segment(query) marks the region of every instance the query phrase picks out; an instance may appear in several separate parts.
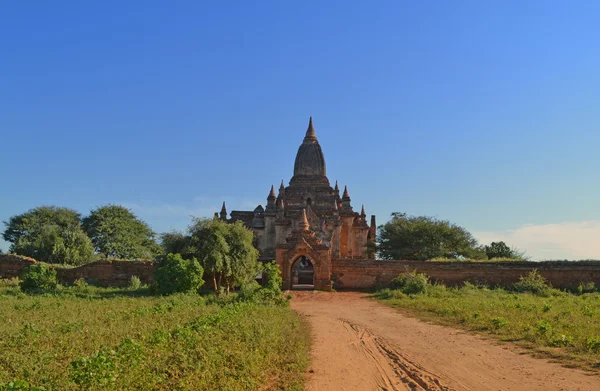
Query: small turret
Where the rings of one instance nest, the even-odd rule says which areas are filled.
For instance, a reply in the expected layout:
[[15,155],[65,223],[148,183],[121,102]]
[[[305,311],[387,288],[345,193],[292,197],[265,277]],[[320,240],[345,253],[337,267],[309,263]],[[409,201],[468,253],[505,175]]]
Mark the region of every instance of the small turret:
[[213,220],[218,220],[219,218],[219,214],[216,212],[215,211],[213,218]]
[[266,212],[273,212],[275,211],[276,201],[277,198],[275,194],[274,187],[272,184],[269,194],[267,198]]
[[310,226],[307,219],[306,213],[306,209],[302,209],[302,214],[298,223],[298,227],[299,231],[305,231],[309,230]]
[[342,205],[343,209],[350,210],[352,210],[351,203],[351,199],[348,192],[347,187],[346,185],[344,191],[342,198]]
[[222,207],[220,213],[220,219],[222,220],[226,220],[227,218],[227,212],[225,202],[223,202]]
[[363,203],[361,210],[361,219],[364,221],[366,221],[366,215],[364,205]]
[[282,197],[285,191],[284,181],[282,179],[279,189],[279,196]]

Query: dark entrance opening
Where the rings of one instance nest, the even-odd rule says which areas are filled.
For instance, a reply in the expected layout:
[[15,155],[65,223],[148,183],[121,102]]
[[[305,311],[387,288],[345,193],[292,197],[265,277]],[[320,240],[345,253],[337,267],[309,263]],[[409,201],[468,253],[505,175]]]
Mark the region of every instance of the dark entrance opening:
[[297,259],[293,264],[291,270],[291,289],[303,290],[310,290],[314,289],[314,267],[312,263],[308,257],[302,256]]

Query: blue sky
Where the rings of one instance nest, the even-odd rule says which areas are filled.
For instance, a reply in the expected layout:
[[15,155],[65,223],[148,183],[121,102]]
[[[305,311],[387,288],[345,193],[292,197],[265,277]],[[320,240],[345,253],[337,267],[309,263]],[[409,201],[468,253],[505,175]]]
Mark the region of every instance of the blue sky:
[[329,179],[347,184],[356,209],[364,202],[368,214],[377,214],[379,224],[387,221],[392,211],[435,216],[463,225],[484,242],[503,238],[538,259],[600,257],[599,169],[600,165],[600,45],[600,3],[579,1],[335,2],[280,2],[119,1],[89,2],[6,2],[0,15],[0,167],[0,221],[44,203],[68,206],[85,213],[97,205],[116,202],[129,207],[159,232],[185,228],[191,215],[211,215],[225,199],[230,209],[247,209],[264,202],[271,185],[291,178],[295,154],[311,114],[325,154]]

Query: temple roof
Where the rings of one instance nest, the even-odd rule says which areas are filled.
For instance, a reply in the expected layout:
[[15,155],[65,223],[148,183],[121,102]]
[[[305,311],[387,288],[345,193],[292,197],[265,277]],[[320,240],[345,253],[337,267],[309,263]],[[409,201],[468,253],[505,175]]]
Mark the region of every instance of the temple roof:
[[294,176],[326,176],[326,166],[323,153],[316,136],[311,117],[310,119],[308,128],[304,139],[298,150],[294,166]]

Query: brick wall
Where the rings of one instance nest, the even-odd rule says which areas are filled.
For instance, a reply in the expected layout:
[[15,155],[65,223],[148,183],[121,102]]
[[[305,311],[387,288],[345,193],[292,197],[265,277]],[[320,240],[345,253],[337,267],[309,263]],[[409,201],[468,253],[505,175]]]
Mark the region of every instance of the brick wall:
[[388,285],[392,278],[407,270],[411,271],[415,269],[428,275],[432,282],[439,282],[451,286],[459,285],[466,281],[474,283],[486,283],[492,286],[506,286],[518,281],[520,276],[528,273],[533,269],[537,269],[555,288],[577,288],[580,282],[592,281],[600,287],[600,262],[518,262],[504,263],[484,262],[480,263],[462,262],[443,263],[438,262],[394,261],[368,260],[337,260],[332,262],[332,277],[335,289],[367,289]]
[[[386,285],[397,275],[408,270],[415,270],[427,274],[433,282],[438,282],[453,286],[468,281],[474,283],[486,283],[492,286],[506,286],[518,281],[519,277],[536,268],[554,287],[576,289],[580,282],[592,281],[600,287],[600,262],[520,262],[502,263],[484,262],[480,263],[458,262],[448,263],[404,261],[354,260],[336,260],[332,262],[332,277],[335,289],[368,289]],[[132,275],[138,276],[143,283],[150,283],[156,264],[150,261],[104,260],[69,269],[57,268],[57,278],[64,283],[71,283],[79,278],[93,281],[102,286],[127,286]],[[36,261],[30,258],[13,255],[0,255],[0,278],[10,278],[18,276],[22,270]]]
[[[62,268],[56,268],[58,280],[64,283],[71,283],[80,278],[96,283],[102,286],[127,286],[132,276],[138,276],[143,284],[152,282],[152,276],[156,264],[151,261],[107,260],[103,260],[68,269]],[[0,278],[10,278],[19,276],[23,269],[36,262],[38,262],[30,258],[13,255],[0,255]]]

